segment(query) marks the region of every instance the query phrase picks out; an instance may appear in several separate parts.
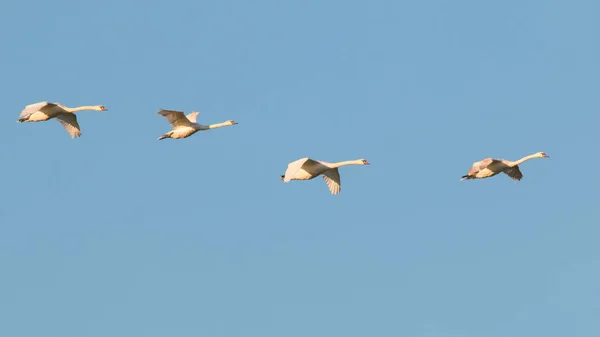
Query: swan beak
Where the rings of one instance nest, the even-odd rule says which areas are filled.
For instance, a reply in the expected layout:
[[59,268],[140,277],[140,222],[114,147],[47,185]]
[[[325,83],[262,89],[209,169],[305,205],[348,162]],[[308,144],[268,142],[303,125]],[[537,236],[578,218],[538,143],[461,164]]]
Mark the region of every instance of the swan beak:
[[370,165],[370,163],[366,161],[365,160],[364,165]]
[[238,123],[239,122],[232,121],[232,123],[231,121],[232,125],[237,125]]
[[107,111],[108,109],[104,107],[102,107],[101,110],[103,111]]
[[548,155],[544,154],[544,158],[550,158]]

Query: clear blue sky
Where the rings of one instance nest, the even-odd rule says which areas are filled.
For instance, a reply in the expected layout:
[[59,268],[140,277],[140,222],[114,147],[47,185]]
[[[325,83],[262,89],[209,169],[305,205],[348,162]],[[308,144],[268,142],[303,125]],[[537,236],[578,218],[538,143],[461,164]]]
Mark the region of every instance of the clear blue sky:
[[[0,196],[0,335],[13,337],[198,336],[220,337],[393,336],[430,337],[575,337],[600,335],[600,223],[598,166],[600,59],[598,1],[303,1],[9,1],[3,3],[0,23],[3,107],[0,136],[3,180]],[[279,180],[289,162],[306,156],[327,161],[366,158],[373,165],[341,168],[342,193],[332,197],[322,179],[284,184]],[[16,124],[24,105],[47,100],[71,106],[103,104],[110,111],[78,113],[83,137],[73,141],[57,122]],[[514,159],[543,150],[552,157],[522,164],[523,180],[517,184],[504,175],[490,179],[459,182],[473,162],[488,157]],[[199,123],[216,123],[233,118],[240,125],[197,134],[185,140],[155,140],[170,128],[158,109],[200,110]]]

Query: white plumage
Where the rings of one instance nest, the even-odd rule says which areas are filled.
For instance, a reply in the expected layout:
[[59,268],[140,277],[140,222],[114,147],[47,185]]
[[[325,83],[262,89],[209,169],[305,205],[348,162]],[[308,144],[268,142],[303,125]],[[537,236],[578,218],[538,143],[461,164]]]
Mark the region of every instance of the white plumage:
[[338,168],[342,166],[351,165],[371,165],[364,159],[354,160],[332,163],[306,158],[301,158],[289,164],[285,174],[281,176],[281,180],[288,182],[292,180],[309,180],[321,175],[328,186],[331,193],[335,195],[339,193],[341,189],[341,182]]
[[239,124],[231,119],[222,123],[212,124],[207,126],[196,123],[199,112],[192,112],[185,116],[182,111],[168,110],[161,109],[158,113],[167,119],[173,129],[169,132],[164,134],[157,139],[160,140],[167,138],[171,138],[175,139],[186,138],[192,135],[198,131],[207,130],[227,126]]
[[22,111],[17,122],[35,122],[46,121],[52,119],[56,119],[73,138],[79,138],[81,135],[80,127],[77,121],[77,116],[73,113],[85,110],[104,111],[108,110],[104,106],[100,105],[90,106],[82,106],[73,108],[69,108],[59,103],[39,102],[26,106]]

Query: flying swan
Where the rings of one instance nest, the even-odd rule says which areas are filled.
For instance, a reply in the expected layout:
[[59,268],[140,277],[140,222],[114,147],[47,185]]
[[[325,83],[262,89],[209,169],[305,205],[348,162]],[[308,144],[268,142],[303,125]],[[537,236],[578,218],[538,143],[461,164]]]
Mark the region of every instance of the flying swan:
[[328,186],[331,194],[335,195],[339,193],[341,189],[340,177],[338,169],[340,167],[350,165],[371,165],[364,159],[353,160],[331,163],[315,160],[308,158],[303,158],[287,164],[289,165],[284,175],[281,175],[281,181],[288,182],[292,180],[309,180],[321,175]]
[[192,112],[186,116],[182,111],[166,110],[162,109],[157,113],[165,117],[172,127],[172,130],[164,134],[157,139],[160,140],[167,138],[171,138],[175,139],[186,138],[192,135],[198,131],[208,130],[228,126],[232,126],[238,124],[236,121],[230,120],[221,123],[211,124],[207,126],[199,124],[196,122],[199,112]]
[[537,153],[524,157],[514,162],[502,159],[487,158],[473,164],[467,175],[462,176],[461,181],[464,180],[490,178],[502,172],[509,176],[512,179],[519,182],[523,177],[518,165],[519,165],[533,158],[548,158],[550,157],[543,152],[537,152]]
[[104,111],[108,110],[104,106],[100,105],[88,106],[81,106],[73,108],[69,108],[59,103],[39,102],[34,104],[28,105],[23,109],[17,122],[35,122],[46,121],[52,119],[58,120],[72,138],[79,138],[81,135],[80,127],[77,121],[77,116],[73,113],[85,110]]

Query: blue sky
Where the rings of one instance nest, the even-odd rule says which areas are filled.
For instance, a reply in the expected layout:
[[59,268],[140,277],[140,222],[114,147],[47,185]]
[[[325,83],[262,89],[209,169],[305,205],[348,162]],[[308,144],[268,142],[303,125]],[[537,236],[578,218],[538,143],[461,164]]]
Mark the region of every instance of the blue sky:
[[[0,137],[4,178],[0,199],[0,336],[115,336],[281,336],[550,337],[597,336],[600,332],[600,275],[598,179],[593,170],[597,165],[600,53],[597,1],[313,1],[11,1],[2,4],[2,89],[4,100]],[[365,158],[373,165],[341,168],[342,193],[332,197],[322,179],[284,184],[279,179],[289,162],[306,156],[328,162]],[[103,104],[109,112],[84,111],[78,114],[83,136],[73,141],[57,122],[16,124],[24,105],[49,100],[70,106]],[[474,162],[490,156],[513,160],[543,150],[552,158],[531,160],[520,167],[525,177],[519,184],[502,175],[492,179],[458,182]],[[199,122],[207,124],[233,119],[240,125],[197,134],[185,140],[155,140],[170,128],[158,109],[200,110]]]

